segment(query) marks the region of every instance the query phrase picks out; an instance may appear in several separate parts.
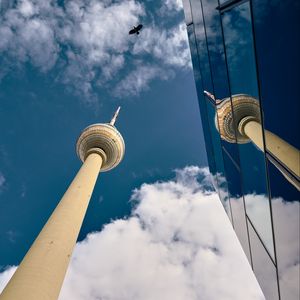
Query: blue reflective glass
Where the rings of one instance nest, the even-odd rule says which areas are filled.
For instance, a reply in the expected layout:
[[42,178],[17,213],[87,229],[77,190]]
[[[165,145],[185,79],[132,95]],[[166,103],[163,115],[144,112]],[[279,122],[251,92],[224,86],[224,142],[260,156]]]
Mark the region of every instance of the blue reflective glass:
[[191,54],[195,81],[196,86],[197,94],[200,95],[198,98],[201,116],[203,132],[204,134],[207,155],[210,171],[212,174],[216,174],[216,169],[213,150],[212,147],[211,139],[206,110],[206,105],[205,101],[202,96],[202,90],[203,90],[200,72],[200,67],[198,55],[198,49],[197,49],[193,25],[189,25],[187,29],[189,40]]
[[[262,144],[262,129],[259,124],[260,120],[260,112],[258,96],[258,92],[254,52],[251,19],[249,3],[247,2],[225,12],[222,16],[222,22],[224,30],[224,36],[227,61],[232,97],[233,108],[233,115],[234,119],[232,127],[239,133],[238,126],[245,116],[251,116],[255,113],[258,126],[254,134],[255,139],[251,139],[244,134],[237,134],[237,138],[240,161],[240,165],[243,181],[243,189],[247,215],[248,215],[272,257],[274,257],[274,250],[269,199],[266,179],[265,160],[263,144],[260,149],[257,145],[257,138]],[[237,96],[237,94],[244,94],[247,96]],[[252,97],[249,101],[244,99],[249,99],[249,95]]]
[[272,163],[268,164],[270,183],[272,208],[277,260],[277,265],[279,276],[279,281],[281,300],[296,300],[300,299],[300,219],[300,195],[298,190],[294,186],[290,184]]
[[220,17],[219,12],[216,8],[218,5],[218,0],[202,0],[203,13],[205,25],[205,31],[207,39],[207,45],[209,52],[209,56],[214,87],[214,94],[216,98],[226,98],[229,94],[229,87],[228,83],[226,66],[224,50],[222,32],[220,21]]
[[223,153],[226,176],[228,187],[228,192],[230,200],[230,205],[232,214],[233,224],[234,229],[238,237],[246,255],[251,264],[251,258],[249,246],[248,233],[246,220],[246,216],[243,196],[241,190],[241,175],[239,171],[227,154]]
[[251,251],[252,255],[253,269],[256,276],[263,292],[267,300],[279,300],[277,278],[276,269],[274,265],[258,237],[249,221],[248,223],[249,234]]
[[210,70],[208,53],[207,48],[205,32],[203,21],[202,9],[200,0],[191,0],[192,14],[193,19],[194,29],[196,40],[199,56],[199,60],[202,79],[203,87],[205,90],[212,91],[213,89]]
[[212,140],[212,144],[216,166],[216,173],[212,175],[215,177],[217,182],[219,195],[223,205],[227,213],[230,214],[230,208],[228,200],[228,196],[227,183],[225,177],[223,158],[223,154],[222,153],[220,137],[215,125],[215,107],[208,100],[206,104],[207,108],[207,114],[209,127]]
[[[261,93],[261,103],[264,110],[264,118],[266,147],[269,153],[297,179],[300,188],[300,137],[298,129],[299,123],[300,101],[296,101],[299,92],[300,46],[300,38],[299,31],[300,23],[299,19],[300,11],[300,6],[298,1],[287,0],[278,5],[269,5],[268,1],[253,1],[254,26],[256,37],[257,59],[258,70],[260,75],[261,81],[260,87]],[[290,150],[280,151],[276,150],[284,147]],[[265,49],[271,49],[271,53]],[[268,39],[264,38],[268,35]]]
[[[212,85],[210,69],[205,35],[201,5],[200,1],[192,0],[191,3],[192,8],[193,24],[194,25],[188,26],[188,32],[190,40],[190,44],[193,49],[192,57],[196,55],[198,56],[193,58],[193,66],[196,67],[196,85],[203,124],[207,122],[209,129],[209,139],[211,142],[212,153],[214,160],[212,164],[215,169],[211,168],[213,179],[222,202],[228,215],[230,216],[230,210],[228,200],[227,184],[225,180],[224,168],[222,155],[220,138],[216,130],[215,123],[215,108],[208,102],[204,103],[203,89],[212,90]],[[201,83],[199,79],[201,78]]]
[[226,52],[230,82],[231,94],[248,94],[255,97],[258,97],[258,92],[256,76],[256,72],[254,50],[253,43],[251,19],[249,3],[246,2],[222,14],[222,21],[224,33]]
[[256,43],[257,62],[260,79],[261,102],[264,109],[264,116],[265,128],[271,131],[279,136],[295,147],[300,149],[299,121],[300,103],[299,99],[300,37],[299,31],[300,25],[300,8],[299,1],[291,0],[280,1],[254,0],[252,2]]
[[[230,96],[229,84],[227,71],[226,66],[224,47],[221,23],[219,12],[216,8],[218,5],[218,0],[202,0],[203,13],[205,26],[205,30],[209,57],[214,91],[207,91],[215,95],[215,99],[222,99]],[[237,145],[234,143],[229,143],[225,140],[221,140],[222,144],[226,149],[233,159],[238,163],[239,161]]]

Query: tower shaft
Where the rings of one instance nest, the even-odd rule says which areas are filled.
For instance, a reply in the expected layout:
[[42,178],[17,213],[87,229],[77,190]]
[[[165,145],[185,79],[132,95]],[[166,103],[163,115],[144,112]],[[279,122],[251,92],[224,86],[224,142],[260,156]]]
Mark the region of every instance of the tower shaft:
[[[266,138],[266,147],[273,156],[280,161],[297,176],[300,177],[300,151],[273,133],[267,130],[263,130]],[[260,123],[254,120],[250,120],[244,123],[242,130],[247,137],[259,148],[264,151],[262,136],[262,127]]]
[[102,165],[102,157],[97,153],[91,153],[87,157],[79,171],[66,192],[22,261],[12,278],[7,285],[0,296],[0,300],[56,300],[59,294],[69,262],[75,244],[92,194],[96,181]]

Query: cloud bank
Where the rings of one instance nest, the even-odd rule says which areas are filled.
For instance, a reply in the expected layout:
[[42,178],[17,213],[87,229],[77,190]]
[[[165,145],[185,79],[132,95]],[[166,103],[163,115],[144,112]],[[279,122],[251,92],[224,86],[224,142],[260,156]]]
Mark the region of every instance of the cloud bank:
[[53,79],[64,84],[74,92],[88,100],[92,100],[96,93],[97,89],[105,88],[112,91],[117,96],[136,95],[147,86],[154,76],[140,78],[140,82],[130,94],[128,87],[124,87],[124,95],[122,93],[122,87],[118,86],[119,81],[134,85],[134,77],[136,73],[136,64],[140,61],[144,61],[138,69],[140,71],[150,65],[161,71],[155,73],[156,78],[168,79],[170,70],[185,69],[191,67],[187,37],[185,29],[181,23],[172,27],[162,28],[155,24],[144,24],[145,30],[138,36],[129,36],[127,31],[147,17],[145,6],[136,1],[132,0],[125,1],[69,0],[64,1],[63,5],[59,5],[53,0],[17,0],[15,4],[9,5],[2,9],[0,19],[1,23],[0,32],[0,62],[2,66],[0,73],[0,79],[13,70],[22,69],[25,64],[30,64],[43,73],[53,71],[51,75]]
[[[134,191],[131,200],[134,204],[132,214],[128,218],[116,220],[107,225],[99,232],[89,234],[86,239],[76,245],[59,300],[79,299],[132,300],[139,299],[180,300],[185,299],[194,300],[198,299],[213,300],[217,299],[228,300],[240,299],[251,300],[264,299],[248,263],[235,236],[217,196],[210,185],[208,177],[208,170],[195,167],[188,167],[176,171],[176,176],[173,180],[143,185]],[[11,268],[0,275],[0,284],[3,286],[15,269]]]

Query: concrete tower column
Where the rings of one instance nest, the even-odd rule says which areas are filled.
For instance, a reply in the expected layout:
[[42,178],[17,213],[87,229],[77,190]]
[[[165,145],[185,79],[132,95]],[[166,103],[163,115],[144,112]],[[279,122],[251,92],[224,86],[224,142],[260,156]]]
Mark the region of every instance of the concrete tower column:
[[109,124],[95,124],[88,127],[81,134],[77,142],[77,154],[84,163],[54,211],[31,247],[22,261],[20,265],[0,296],[0,300],[57,300],[71,256],[74,247],[96,182],[99,172],[110,170],[119,164],[123,157],[125,149],[125,145],[121,135],[114,126],[115,121],[119,111],[119,108]]
[[215,101],[217,107],[217,111],[215,121],[216,127],[220,134],[222,139],[226,140],[227,142],[234,143],[236,142],[241,144],[245,143],[252,142],[262,151],[265,152],[262,133],[264,133],[266,142],[266,148],[271,155],[291,172],[292,172],[297,179],[291,177],[289,173],[275,161],[272,161],[274,164],[290,183],[300,190],[299,177],[300,179],[300,151],[275,134],[267,130],[263,130],[261,123],[259,103],[258,100],[250,96],[242,94],[234,95],[230,98],[226,98],[221,100],[215,100],[214,96],[204,90],[206,95]]
[[86,210],[103,160],[99,154],[93,153],[89,155],[61,200],[24,258],[22,262],[1,295],[0,300],[17,299],[31,300],[46,299],[57,299],[60,291],[69,262],[72,251],[77,239]]
[[[273,133],[267,130],[264,130],[265,137],[266,141],[266,147],[271,154],[280,161],[290,170],[297,176],[300,177],[300,151]],[[256,121],[249,118],[246,118],[240,122],[239,127],[239,131],[249,138],[257,147],[264,151],[262,135],[262,127],[260,123]]]

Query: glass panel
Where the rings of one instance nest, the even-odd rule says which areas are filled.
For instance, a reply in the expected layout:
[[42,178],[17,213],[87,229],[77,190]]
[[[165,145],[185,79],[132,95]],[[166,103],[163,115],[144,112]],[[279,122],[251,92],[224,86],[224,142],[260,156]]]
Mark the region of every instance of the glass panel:
[[[204,87],[209,90],[212,90],[212,84],[210,71],[208,57],[205,34],[203,24],[201,5],[200,1],[193,0],[191,1],[193,18],[193,26],[196,39],[196,46],[198,62],[198,69],[200,74],[196,74],[197,76],[201,75],[201,83],[196,81],[197,90],[200,106],[203,124],[207,121],[209,128],[210,136],[215,168],[212,173],[216,188],[227,213],[230,217],[230,208],[228,200],[227,184],[225,179],[223,162],[220,138],[215,126],[215,107],[210,104],[209,102],[203,103],[204,99],[203,92]],[[191,42],[191,33],[189,28],[190,44]]]
[[229,90],[225,60],[224,51],[222,32],[220,21],[220,17],[219,12],[216,8],[218,5],[218,0],[202,0],[203,12],[204,19],[205,23],[205,29],[207,38],[207,42],[211,67],[212,74],[214,86],[214,95],[218,98],[226,98],[229,94]]
[[222,21],[224,33],[226,52],[230,81],[231,93],[234,94],[241,94],[239,93],[248,94],[257,97],[258,93],[256,75],[255,58],[254,54],[252,32],[250,10],[249,3],[246,2],[222,14]]
[[[266,179],[265,160],[262,139],[262,130],[260,124],[260,112],[255,64],[255,60],[253,46],[251,20],[249,3],[246,2],[226,12],[222,16],[222,20],[224,31],[224,35],[232,99],[228,98],[222,101],[218,106],[219,113],[222,117],[223,126],[221,132],[222,138],[232,142],[234,142],[233,136],[236,131],[237,137],[240,160],[240,165],[243,181],[243,190],[247,213],[269,252],[274,259],[274,251],[269,200]],[[230,107],[232,103],[233,109],[233,118],[230,112]],[[243,123],[246,119],[248,123]]]
[[300,222],[300,194],[284,177],[270,162],[268,165],[269,170],[272,205],[273,218],[276,247],[277,264],[279,275],[279,280],[281,300],[300,300],[300,273]]
[[[230,95],[228,78],[225,59],[224,47],[223,40],[222,31],[219,12],[216,8],[218,5],[218,0],[202,0],[203,13],[205,24],[205,28],[207,39],[207,43],[209,54],[210,63],[213,83],[214,91],[207,91],[213,93],[216,99],[222,99],[227,97]],[[225,140],[222,140],[222,144],[226,149],[234,160],[239,164],[238,151],[236,143],[230,143]]]
[[249,247],[248,233],[246,219],[244,204],[244,200],[241,191],[241,175],[236,167],[226,153],[223,152],[224,162],[229,195],[234,229],[238,237],[248,259],[251,265],[251,257]]
[[192,21],[191,9],[190,5],[190,1],[188,0],[184,0],[182,1],[183,3],[184,10],[185,20],[186,24],[190,24]]
[[189,25],[187,29],[189,40],[191,54],[193,66],[194,76],[196,86],[197,94],[200,95],[198,98],[201,116],[203,132],[204,134],[207,155],[210,171],[212,174],[216,174],[216,170],[214,158],[214,154],[212,148],[211,138],[209,128],[207,115],[206,110],[206,105],[205,101],[202,96],[202,90],[203,92],[201,77],[199,68],[199,64],[198,51],[196,45],[194,30],[193,25]]
[[212,91],[213,89],[210,70],[208,55],[207,49],[205,32],[204,28],[202,12],[201,4],[200,0],[191,0],[192,12],[194,27],[195,34],[197,43],[197,45],[199,56],[200,67],[203,85],[203,88],[208,91]]
[[[276,135],[266,135],[266,145],[268,150],[276,158],[300,179],[300,154],[296,149],[300,150],[300,144],[299,133],[294,124],[299,124],[300,101],[296,101],[295,95],[298,94],[299,77],[300,59],[299,54],[300,50],[299,21],[300,7],[298,1],[284,1],[280,6],[274,5],[266,5],[263,0],[259,5],[257,0],[253,2],[253,11],[255,18],[254,24],[257,38],[257,49],[258,67],[262,81],[261,86],[262,104],[265,109],[264,118],[265,128]],[[285,151],[287,157],[281,155],[275,150],[279,143],[278,138],[279,137],[295,148],[295,156],[292,160],[292,154],[291,149]],[[266,46],[272,49],[272,56],[268,55],[264,50]],[[263,37],[268,36],[267,40]],[[281,70],[276,72],[273,70]]]
[[[217,137],[214,136],[214,144],[212,140],[210,125],[213,121],[208,119],[216,113],[211,105],[210,109],[212,109],[211,114],[207,114],[206,100],[203,96],[203,88],[200,74],[199,65],[199,61],[198,50],[196,46],[195,37],[192,24],[188,28],[188,33],[193,64],[195,80],[199,103],[204,134],[208,159],[210,170],[215,187],[218,192],[227,213],[231,222],[232,220],[230,208],[228,200],[227,187],[226,182],[224,179],[224,170],[220,145],[215,143],[220,140],[218,135]],[[214,133],[216,130],[214,127]],[[218,139],[216,142],[216,137]]]
[[230,214],[230,209],[227,186],[224,169],[223,157],[220,139],[219,133],[216,129],[215,124],[215,107],[208,100],[206,104],[207,108],[207,113],[209,126],[212,139],[212,144],[215,157],[216,169],[216,173],[212,175],[216,178],[218,186],[219,195],[223,205],[227,213]]
[[[296,99],[299,94],[300,44],[300,37],[299,33],[300,21],[299,17],[300,13],[300,8],[299,1],[289,0],[281,1],[278,3],[266,0],[253,0],[252,3],[254,19],[254,26],[256,38],[257,63],[261,81],[260,87],[262,106],[264,109],[264,120],[265,128],[282,138],[290,144],[299,149],[300,147],[299,130],[296,130],[295,125],[299,123],[300,102]],[[265,49],[272,49],[271,52]],[[268,139],[266,143],[268,147]]]
[[249,234],[252,257],[253,265],[253,269],[258,281],[267,300],[279,300],[278,291],[277,280],[276,269],[274,265],[258,237],[249,221],[248,223]]

